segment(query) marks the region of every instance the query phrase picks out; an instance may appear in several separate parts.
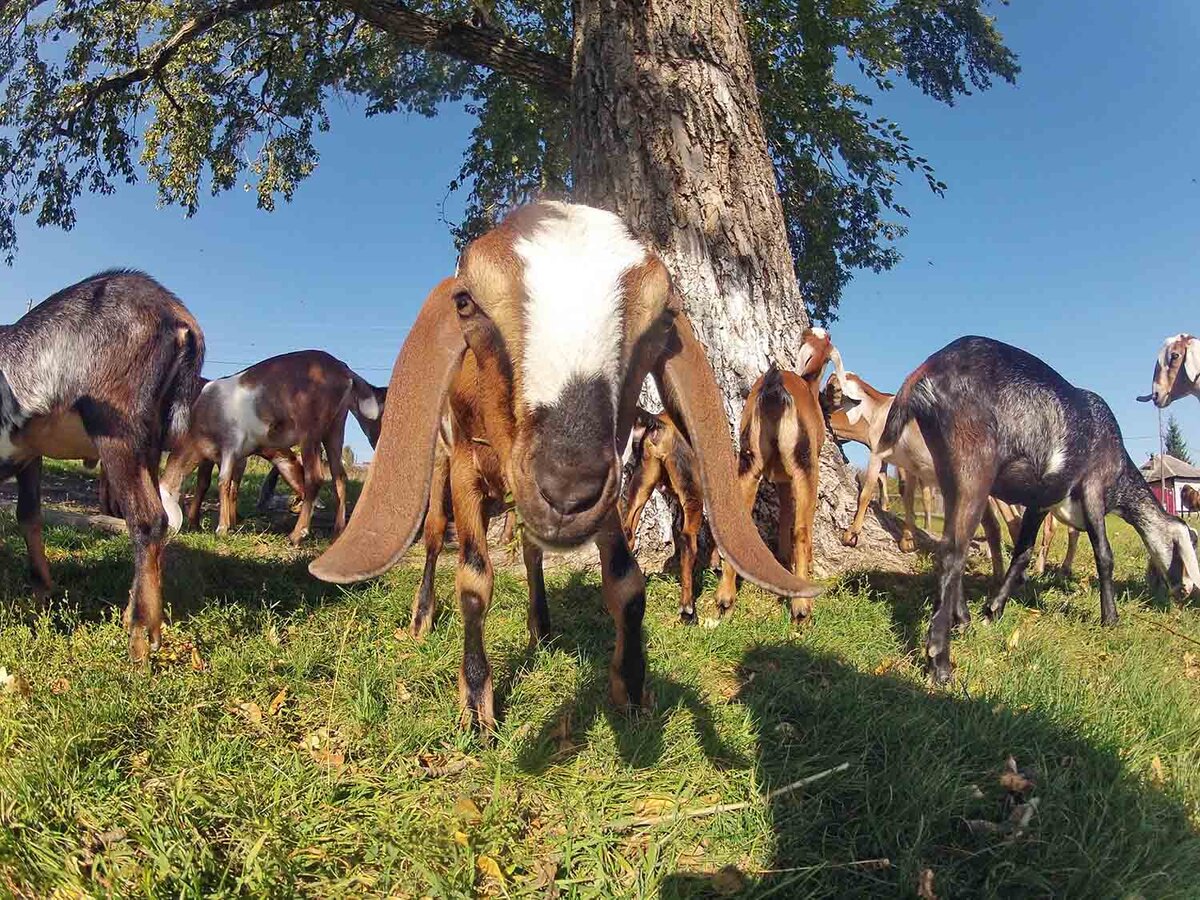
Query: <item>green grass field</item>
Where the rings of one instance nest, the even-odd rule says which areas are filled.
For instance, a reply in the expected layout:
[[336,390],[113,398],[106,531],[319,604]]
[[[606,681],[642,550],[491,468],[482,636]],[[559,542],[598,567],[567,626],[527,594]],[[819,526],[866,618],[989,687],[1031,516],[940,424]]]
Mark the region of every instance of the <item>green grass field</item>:
[[[612,633],[593,572],[550,574],[550,605],[557,636],[545,651],[526,651],[524,582],[519,573],[499,574],[487,635],[503,719],[493,745],[459,728],[456,681],[462,633],[452,596],[450,558],[437,581],[445,612],[422,644],[404,632],[419,571],[410,564],[373,583],[345,590],[311,580],[304,569],[323,541],[297,551],[253,519],[225,541],[206,533],[178,536],[168,552],[168,639],[148,674],[130,668],[119,618],[131,574],[127,539],[53,528],[47,538],[61,599],[42,609],[29,599],[21,537],[10,512],[0,514],[0,664],[9,675],[0,688],[0,894],[28,897],[368,896],[447,897],[918,896],[975,896],[1184,897],[1200,895],[1200,645],[1200,612],[1149,595],[1141,581],[1145,554],[1130,528],[1113,523],[1121,625],[1101,630],[1096,592],[1087,580],[1031,582],[995,627],[977,625],[955,641],[956,682],[945,690],[930,689],[918,658],[932,583],[927,559],[914,576],[851,573],[826,592],[809,627],[794,631],[776,599],[746,588],[732,620],[689,629],[676,624],[677,583],[652,577],[646,615],[652,710],[633,719],[613,712],[605,700]],[[844,764],[824,779],[767,800],[769,791]],[[986,589],[982,556],[968,588],[975,612]],[[1081,549],[1076,572],[1094,577],[1090,549]],[[711,573],[701,603],[701,617],[713,616]],[[1000,784],[1010,754],[1023,774]],[[630,818],[658,816],[655,824],[630,828]]]

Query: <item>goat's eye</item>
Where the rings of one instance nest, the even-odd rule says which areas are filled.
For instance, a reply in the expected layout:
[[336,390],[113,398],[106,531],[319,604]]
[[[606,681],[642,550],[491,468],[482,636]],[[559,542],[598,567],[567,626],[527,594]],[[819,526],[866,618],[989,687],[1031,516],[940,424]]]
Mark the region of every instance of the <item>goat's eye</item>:
[[472,315],[476,311],[476,306],[470,294],[466,291],[459,291],[454,296],[454,301],[458,312],[461,317],[467,317]]

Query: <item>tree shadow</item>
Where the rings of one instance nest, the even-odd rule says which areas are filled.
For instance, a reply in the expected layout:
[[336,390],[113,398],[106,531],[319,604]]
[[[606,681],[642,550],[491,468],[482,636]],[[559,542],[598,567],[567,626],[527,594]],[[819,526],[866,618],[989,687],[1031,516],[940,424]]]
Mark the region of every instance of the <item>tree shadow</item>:
[[[1200,843],[1185,806],[1128,772],[1113,744],[1100,734],[1089,740],[1038,709],[1016,713],[988,700],[931,692],[907,679],[861,673],[836,659],[789,643],[770,643],[751,648],[742,658],[738,701],[747,707],[758,731],[757,783],[774,789],[846,762],[850,768],[768,802],[775,846],[771,862],[755,873],[675,873],[661,885],[663,898],[723,896],[914,896],[921,872],[932,870],[936,896],[1152,896],[1188,893],[1200,876]],[[1033,787],[1020,798],[1001,786],[999,776],[1010,753],[1033,780]],[[1011,833],[1013,809],[1031,798],[1039,800],[1031,820],[1019,836]]]
[[[564,585],[548,591],[553,636],[548,646],[578,657],[583,675],[577,690],[561,701],[539,730],[523,740],[515,760],[523,772],[538,774],[552,765],[562,765],[583,749],[582,735],[601,717],[608,719],[623,763],[633,769],[655,765],[663,756],[665,723],[676,710],[685,708],[691,716],[700,746],[714,766],[743,768],[751,764],[737,751],[727,746],[719,736],[708,705],[693,686],[670,680],[647,649],[647,709],[632,712],[615,709],[609,698],[609,666],[615,639],[614,624],[604,607],[597,584],[589,582],[584,573],[572,572]],[[532,654],[527,649],[505,660],[504,670],[511,673],[497,688],[498,700],[507,696],[515,680],[530,663]]]

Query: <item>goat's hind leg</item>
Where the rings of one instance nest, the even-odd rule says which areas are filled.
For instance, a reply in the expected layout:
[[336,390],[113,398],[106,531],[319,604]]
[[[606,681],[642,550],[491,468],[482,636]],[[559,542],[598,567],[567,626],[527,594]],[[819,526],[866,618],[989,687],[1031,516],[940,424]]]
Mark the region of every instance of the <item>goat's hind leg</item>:
[[17,474],[18,494],[16,516],[22,531],[27,550],[34,595],[39,601],[47,598],[53,589],[53,584],[45,554],[42,530],[40,482],[42,467],[42,457],[37,457],[24,466]]
[[1030,562],[1039,531],[1047,514],[1046,510],[1029,504],[1025,509],[1016,543],[1013,549],[1012,558],[1004,579],[997,593],[983,605],[982,614],[985,621],[994,622],[1000,618],[1011,595],[1025,582],[1025,574]]
[[[128,603],[123,619],[129,634],[129,651],[131,659],[137,662],[145,661],[153,650],[160,646],[163,617],[162,606],[162,559],[167,522],[154,473],[145,458],[140,458],[129,445],[119,441],[97,438],[97,444],[105,470],[110,473],[112,489],[117,493],[134,547],[134,575]],[[159,454],[155,450],[147,455],[156,461]]]

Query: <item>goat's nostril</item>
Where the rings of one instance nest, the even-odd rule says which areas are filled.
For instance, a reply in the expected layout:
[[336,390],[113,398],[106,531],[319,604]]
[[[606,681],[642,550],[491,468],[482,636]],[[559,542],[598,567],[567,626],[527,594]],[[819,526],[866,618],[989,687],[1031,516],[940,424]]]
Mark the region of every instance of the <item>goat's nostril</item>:
[[561,515],[572,515],[591,508],[600,501],[607,483],[607,471],[601,473],[557,472],[548,472],[537,478],[540,493],[549,506]]

